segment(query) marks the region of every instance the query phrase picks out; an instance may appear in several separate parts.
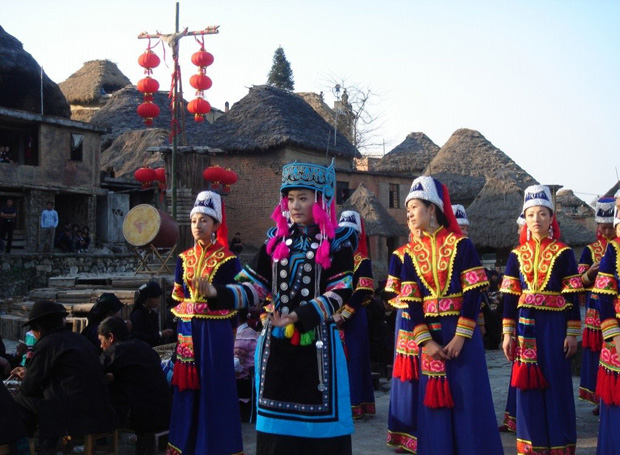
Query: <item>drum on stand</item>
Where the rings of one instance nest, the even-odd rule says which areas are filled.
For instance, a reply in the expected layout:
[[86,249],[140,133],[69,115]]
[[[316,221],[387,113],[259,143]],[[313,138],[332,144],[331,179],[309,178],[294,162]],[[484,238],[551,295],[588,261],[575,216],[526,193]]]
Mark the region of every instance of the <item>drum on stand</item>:
[[[169,273],[173,273],[167,265],[168,260],[173,256],[179,236],[179,230],[178,223],[168,214],[148,204],[140,204],[131,209],[127,214],[123,222],[123,234],[126,240],[134,249],[138,255],[141,263],[136,272],[153,273],[159,273],[165,268]],[[153,265],[148,262],[152,260],[158,261],[162,264],[156,272],[152,270]]]

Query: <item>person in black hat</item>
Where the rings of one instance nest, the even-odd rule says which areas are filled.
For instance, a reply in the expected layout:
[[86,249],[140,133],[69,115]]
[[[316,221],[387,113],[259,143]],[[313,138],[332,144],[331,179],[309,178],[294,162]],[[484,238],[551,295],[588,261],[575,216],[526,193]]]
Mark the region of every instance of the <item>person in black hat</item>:
[[139,288],[130,317],[131,323],[131,333],[136,338],[146,342],[154,347],[163,344],[164,339],[173,335],[173,330],[169,329],[160,330],[157,310],[159,306],[163,292],[160,286],[155,281],[150,281]]
[[120,313],[123,307],[123,303],[112,293],[103,293],[98,298],[95,304],[91,309],[87,316],[88,320],[88,324],[81,333],[93,343],[93,345],[100,349],[100,341],[98,337],[98,327],[101,322],[108,317],[113,316],[120,316]]
[[22,379],[19,392],[15,397],[20,418],[31,436],[38,426],[41,440],[42,454],[55,454],[58,438],[65,435],[82,436],[87,434],[109,432],[117,428],[117,418],[111,404],[97,350],[86,338],[68,330],[64,324],[64,319],[67,314],[63,306],[50,301],[35,302],[24,326],[28,325],[37,339],[33,354],[26,368],[22,367],[15,368],[12,373]]

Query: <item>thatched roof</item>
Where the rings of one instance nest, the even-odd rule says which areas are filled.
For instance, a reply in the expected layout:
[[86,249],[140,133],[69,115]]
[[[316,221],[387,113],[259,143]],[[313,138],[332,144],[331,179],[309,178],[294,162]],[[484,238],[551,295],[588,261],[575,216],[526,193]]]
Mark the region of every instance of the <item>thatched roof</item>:
[[[93,115],[91,122],[96,125],[105,126],[111,129],[111,133],[102,137],[102,150],[106,149],[119,135],[128,131],[149,129],[144,125],[143,119],[136,112],[138,105],[143,102],[143,95],[133,87],[125,87],[112,95],[107,103]],[[154,94],[154,101],[160,109],[160,115],[154,119],[152,128],[170,131],[171,114],[170,107],[170,101],[167,93],[159,92]],[[195,123],[189,112],[186,117],[186,125],[188,145],[205,145],[205,133],[210,126],[209,122]],[[159,145],[157,144],[147,144],[146,147]]]
[[330,108],[324,101],[323,97],[319,94],[312,92],[297,92],[296,94],[301,97],[328,123],[333,126],[335,114],[333,109]]
[[574,220],[562,212],[558,211],[557,214],[557,220],[560,227],[561,235],[560,240],[568,245],[572,247],[580,247],[588,245],[596,240],[596,234],[588,229],[583,225]]
[[164,163],[163,158],[158,154],[147,152],[147,148],[168,145],[168,131],[161,129],[141,129],[126,132],[119,135],[106,150],[101,153],[101,169],[107,169],[112,166],[116,178],[132,178],[136,169],[143,166],[147,166],[152,168],[163,167]]
[[480,248],[495,248],[499,249],[510,248],[518,243],[517,226],[516,221],[521,211],[523,203],[523,191],[511,180],[506,181],[495,178],[490,178],[470,206],[466,208],[467,214],[470,221],[469,235],[473,243]]
[[287,146],[291,146],[348,158],[360,157],[361,155],[353,145],[341,134],[337,132],[336,145],[333,144],[333,129],[303,98],[293,93],[271,86],[253,86],[245,97],[233,105],[228,114],[217,119],[208,131],[206,145],[231,152],[251,152],[260,153]]
[[84,63],[83,67],[73,74],[66,80],[60,83],[59,86],[67,100],[71,104],[88,104],[99,101],[102,95],[110,94],[128,85],[131,85],[131,81],[120,71],[116,64],[108,60],[94,60]]
[[[531,176],[503,152],[486,139],[480,132],[468,129],[460,129],[454,132],[425,170],[425,174],[432,175],[447,185],[455,202],[462,200],[473,200],[482,189],[487,179],[494,178],[513,181],[519,188],[524,189],[530,185],[536,184],[535,179]],[[461,180],[460,191],[452,190],[455,182]]]
[[393,149],[380,160],[372,169],[376,171],[396,172],[404,174],[420,174],[428,165],[439,152],[440,147],[434,143],[424,133],[418,132],[413,132],[408,135],[404,141]]
[[[23,49],[22,43],[16,38],[9,34],[0,26],[0,106],[40,114],[41,110],[41,68],[35,59]],[[43,114],[48,115],[70,118],[70,109],[69,105],[57,84],[44,73],[43,78],[43,97],[44,105]]]
[[556,197],[556,204],[560,204],[564,207],[577,208],[589,207],[591,211],[592,210],[590,206],[584,201],[575,195],[573,191],[569,189],[562,189],[557,192]]
[[345,202],[343,206],[343,210],[354,210],[358,212],[364,220],[367,235],[372,236],[395,237],[407,235],[408,231],[400,225],[387,211],[372,192],[361,182],[358,187]]

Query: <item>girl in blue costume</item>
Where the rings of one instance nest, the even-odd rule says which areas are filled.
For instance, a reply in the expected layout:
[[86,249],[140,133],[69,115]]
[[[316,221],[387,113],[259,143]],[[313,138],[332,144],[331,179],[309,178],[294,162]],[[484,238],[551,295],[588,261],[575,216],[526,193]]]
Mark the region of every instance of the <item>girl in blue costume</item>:
[[[597,224],[597,241],[588,245],[583,251],[578,265],[578,269],[584,286],[588,291],[585,296],[585,305],[586,309],[585,322],[582,337],[582,344],[583,350],[581,368],[581,377],[579,391],[579,398],[598,405],[599,401],[595,393],[600,353],[602,346],[602,341],[598,300],[598,295],[589,292],[595,280],[600,263],[604,255],[609,241],[615,237],[613,222],[613,215],[615,202],[613,198],[602,198],[597,201],[596,206],[595,220]],[[598,415],[598,406],[593,411],[594,415]]]
[[395,253],[401,265],[400,270],[391,267],[390,274],[397,273],[400,280],[400,291],[393,306],[407,308],[413,330],[413,339],[421,348],[419,370],[419,398],[417,402],[417,453],[439,455],[466,453],[497,455],[503,453],[494,411],[481,333],[476,323],[480,306],[480,290],[488,285],[487,277],[471,241],[462,235],[452,211],[447,188],[433,177],[423,176],[414,180],[406,200],[408,224],[413,235],[410,243],[401,248]]
[[174,393],[167,455],[215,455],[243,453],[241,426],[233,359],[233,324],[236,311],[216,309],[215,301],[208,301],[198,289],[209,281],[220,286],[232,282],[240,269],[239,260],[228,250],[226,226],[223,203],[219,194],[209,191],[200,192],[190,214],[192,234],[195,240],[195,246],[180,254],[177,260],[174,288],[171,296],[180,303],[170,311],[179,318],[177,353],[172,382]]
[[527,229],[523,231],[521,245],[513,250],[509,255],[501,288],[504,295],[503,350],[508,360],[513,362],[511,383],[516,389],[517,419],[517,454],[550,454],[566,455],[575,453],[576,437],[575,408],[569,358],[577,351],[576,337],[580,332],[580,316],[577,294],[584,291],[572,250],[566,245],[557,240],[560,234],[553,212],[554,208],[548,186],[534,185],[525,190],[523,210]]
[[614,217],[614,223],[616,238],[610,241],[600,265],[592,294],[599,296],[599,303],[602,334],[604,341],[600,356],[600,360],[596,392],[600,399],[600,414],[597,451],[597,455],[620,455],[620,433],[618,429],[620,425],[620,323],[620,221],[617,211]]
[[375,415],[375,402],[371,371],[368,324],[365,306],[371,301],[374,293],[374,283],[372,271],[372,265],[368,255],[365,228],[359,213],[355,211],[349,210],[342,213],[339,222],[340,227],[354,229],[358,238],[357,247],[354,254],[353,281],[353,294],[344,306],[334,316],[334,320],[341,328],[344,335],[353,419],[358,419],[365,415]]
[[[335,228],[336,224],[334,208],[335,176],[333,166],[326,167],[314,164],[293,163],[283,167],[281,191],[282,197],[272,216],[278,227],[268,233],[269,240],[236,278],[238,284],[228,285],[208,284],[204,289],[205,295],[216,299],[218,307],[229,309],[261,306],[270,295],[274,302],[266,308],[271,314],[264,320],[264,328],[258,341],[256,353],[257,423],[257,455],[320,454],[350,454],[353,428],[346,361],[337,329],[332,317],[351,296],[352,284],[354,229]],[[289,212],[292,225],[288,224],[283,212]]]

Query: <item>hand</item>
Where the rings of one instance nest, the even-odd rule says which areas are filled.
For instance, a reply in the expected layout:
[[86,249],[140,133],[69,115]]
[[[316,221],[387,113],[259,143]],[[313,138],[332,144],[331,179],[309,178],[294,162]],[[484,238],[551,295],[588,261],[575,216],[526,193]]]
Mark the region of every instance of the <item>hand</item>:
[[15,368],[11,371],[11,375],[13,375],[17,377],[21,380],[23,380],[26,372],[26,370],[25,368],[20,366]]
[[424,344],[423,349],[425,353],[434,359],[439,360],[448,360],[450,359],[443,350],[441,346],[433,340],[429,340]]
[[569,358],[575,354],[577,350],[577,343],[576,338],[577,337],[573,336],[568,335],[570,336],[566,336],[564,343],[564,352],[566,353],[565,358]]
[[443,352],[451,359],[456,359],[459,355],[463,348],[463,345],[465,341],[465,338],[459,335],[455,335],[449,343],[443,348]]
[[616,351],[616,352],[620,357],[620,335],[618,335],[613,337],[613,341]]
[[18,356],[22,356],[26,353],[28,348],[26,344],[25,343],[20,341],[17,346],[16,349],[16,355]]
[[275,310],[270,314],[271,324],[276,327],[284,327],[290,324],[294,324],[299,320],[295,312],[292,312],[286,315],[281,315],[278,310]]
[[484,325],[480,325],[478,326],[482,336],[483,336],[483,338],[486,333],[486,327]]
[[337,324],[338,328],[339,327],[346,321],[342,316],[340,313],[334,313],[332,316],[333,321]]
[[172,329],[163,329],[161,333],[163,338],[169,338],[169,337],[173,336],[174,332]]
[[503,341],[502,346],[505,356],[509,362],[510,362],[514,361],[515,341],[512,335],[508,334],[504,334],[504,337]]

